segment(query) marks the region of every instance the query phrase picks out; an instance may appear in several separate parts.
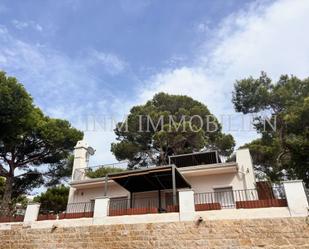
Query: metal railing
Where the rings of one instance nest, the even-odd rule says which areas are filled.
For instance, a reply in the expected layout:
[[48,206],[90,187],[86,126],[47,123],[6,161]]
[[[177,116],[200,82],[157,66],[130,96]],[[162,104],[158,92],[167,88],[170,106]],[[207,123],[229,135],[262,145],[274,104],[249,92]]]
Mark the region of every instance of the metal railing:
[[[15,205],[16,206],[6,209],[0,208],[0,223],[11,222],[23,222],[24,217],[25,213],[25,208],[21,206]],[[1,207],[1,202],[0,205]]]
[[24,218],[24,215],[0,215],[0,223],[15,222],[23,222]]
[[66,209],[66,213],[76,213],[93,212],[94,210],[94,206],[95,202],[93,201],[89,201],[91,202],[84,202],[74,203],[70,203],[68,204]]
[[95,203],[96,202],[93,201],[89,202],[69,203],[67,206],[66,211],[60,213],[56,213],[52,211],[42,210],[40,210],[40,213],[38,217],[38,220],[46,220],[67,219],[81,218],[88,217],[93,217],[94,207]]
[[251,208],[274,207],[287,206],[284,190],[281,186],[277,187],[273,187],[270,192],[271,194],[267,195],[267,197],[262,197],[261,193],[256,189],[234,190],[226,190],[202,193],[197,193],[194,195],[194,199],[196,211],[211,210],[215,210],[229,208]]
[[75,169],[73,175],[73,180],[81,180],[89,178],[89,176],[88,178],[89,173],[95,172],[97,170],[104,168],[111,168],[116,169],[127,170],[128,165],[127,167],[128,162],[126,161],[123,162],[120,162],[116,163],[93,166],[92,166],[85,168]]
[[171,200],[168,199],[164,200],[164,203],[159,201],[158,197],[153,197],[149,198],[115,198],[110,199],[109,203],[108,214],[109,216],[128,215],[146,214],[153,213],[179,212],[178,200],[176,204],[177,205],[173,205]]

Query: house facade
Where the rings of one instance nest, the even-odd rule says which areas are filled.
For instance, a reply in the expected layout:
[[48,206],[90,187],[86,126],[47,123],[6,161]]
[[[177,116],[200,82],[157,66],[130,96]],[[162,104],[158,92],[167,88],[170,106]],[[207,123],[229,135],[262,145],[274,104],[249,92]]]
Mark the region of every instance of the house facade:
[[[195,153],[173,156],[169,157],[169,165],[136,170],[128,170],[122,165],[112,165],[116,168],[122,167],[123,171],[118,173],[109,174],[105,177],[91,178],[89,172],[93,172],[94,168],[88,167],[89,155],[89,145],[84,141],[79,141],[75,147],[73,168],[68,205],[75,203],[90,203],[100,197],[105,196],[110,199],[110,209],[117,210],[127,208],[149,208],[154,212],[167,212],[176,210],[178,203],[178,191],[186,189],[195,191],[196,204],[215,203],[215,206],[209,207],[216,209],[216,205],[223,207],[234,207],[237,200],[244,195],[249,196],[251,201],[257,199],[256,184],[251,157],[248,149],[243,149],[236,151],[236,160],[233,162],[222,162],[216,151]],[[249,193],[243,193],[250,190]]]

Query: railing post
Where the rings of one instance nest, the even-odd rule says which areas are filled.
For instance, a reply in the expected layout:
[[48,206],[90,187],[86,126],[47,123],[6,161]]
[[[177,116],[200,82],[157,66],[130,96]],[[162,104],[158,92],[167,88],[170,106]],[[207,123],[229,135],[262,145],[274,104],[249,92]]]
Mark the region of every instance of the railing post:
[[305,191],[303,182],[300,180],[293,180],[291,181],[284,181],[283,184],[286,196],[287,201],[291,216],[296,216],[294,217],[301,216],[307,216],[308,214],[308,203]]
[[104,196],[105,197],[100,197],[95,199],[94,213],[93,218],[103,218],[108,216],[108,212],[109,198]]
[[87,203],[84,203],[84,217],[86,212]]
[[26,209],[24,218],[24,222],[32,222],[37,220],[40,208],[40,204],[38,203],[34,203],[32,204],[28,204]]
[[104,191],[104,195],[106,198],[108,191],[108,174],[105,175]]
[[194,220],[195,216],[195,209],[194,196],[194,192],[190,189],[188,190],[183,190],[179,191],[179,215],[180,221],[187,221]]

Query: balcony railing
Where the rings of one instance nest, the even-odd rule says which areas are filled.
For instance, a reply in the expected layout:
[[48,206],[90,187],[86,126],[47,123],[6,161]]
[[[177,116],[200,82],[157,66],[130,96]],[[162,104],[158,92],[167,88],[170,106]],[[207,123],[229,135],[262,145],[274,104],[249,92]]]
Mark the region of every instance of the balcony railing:
[[265,193],[261,193],[256,189],[234,190],[220,191],[201,193],[196,193],[194,196],[195,207],[196,211],[213,210],[218,210],[228,208],[252,208],[275,207],[280,207],[287,206],[287,204],[284,191],[282,187],[273,187],[269,193],[266,196]]
[[74,173],[73,174],[73,180],[83,180],[89,178],[94,178],[96,177],[92,177],[93,173],[101,169],[108,168],[110,168],[115,169],[115,173],[117,170],[122,171],[127,170],[127,162],[125,161],[126,162],[121,162],[109,164],[94,166],[89,167],[85,168],[75,169]]
[[0,223],[13,222],[23,222],[25,212],[25,208],[21,206],[15,205],[17,206],[7,209],[0,209]]
[[90,201],[92,202],[86,202],[72,203],[68,204],[65,212],[62,212],[58,214],[55,214],[54,212],[46,210],[40,210],[40,213],[38,217],[38,220],[48,220],[65,219],[84,218],[93,217],[94,207],[94,201]]
[[117,198],[113,199],[110,199],[109,203],[108,216],[131,215],[143,214],[160,213],[175,212],[179,212],[179,210],[178,201],[175,206],[172,204],[172,200],[166,199],[164,205],[160,204],[158,198],[131,198],[133,199],[127,198]]

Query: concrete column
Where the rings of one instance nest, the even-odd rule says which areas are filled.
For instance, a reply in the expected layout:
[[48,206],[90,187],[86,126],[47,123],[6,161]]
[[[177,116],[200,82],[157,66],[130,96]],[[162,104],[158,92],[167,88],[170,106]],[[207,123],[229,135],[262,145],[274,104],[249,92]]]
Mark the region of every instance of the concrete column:
[[107,197],[101,197],[96,199],[95,198],[94,214],[93,218],[103,218],[108,216],[108,212],[109,198]]
[[187,221],[194,220],[195,216],[195,210],[194,197],[194,193],[191,189],[189,190],[180,190],[179,193],[179,213],[180,221]]
[[39,213],[40,205],[41,204],[35,203],[31,204],[28,204],[26,210],[24,218],[24,222],[31,222],[36,221]]
[[236,161],[238,165],[239,170],[239,174],[242,176],[243,184],[243,188],[246,189],[254,189],[255,187],[256,182],[254,172],[252,160],[251,155],[249,149],[245,148],[246,149],[240,149],[236,151]]
[[303,182],[300,180],[294,180],[290,181],[284,181],[283,184],[287,200],[287,201],[291,216],[297,217],[298,216],[307,216],[308,214],[308,203],[305,191]]

